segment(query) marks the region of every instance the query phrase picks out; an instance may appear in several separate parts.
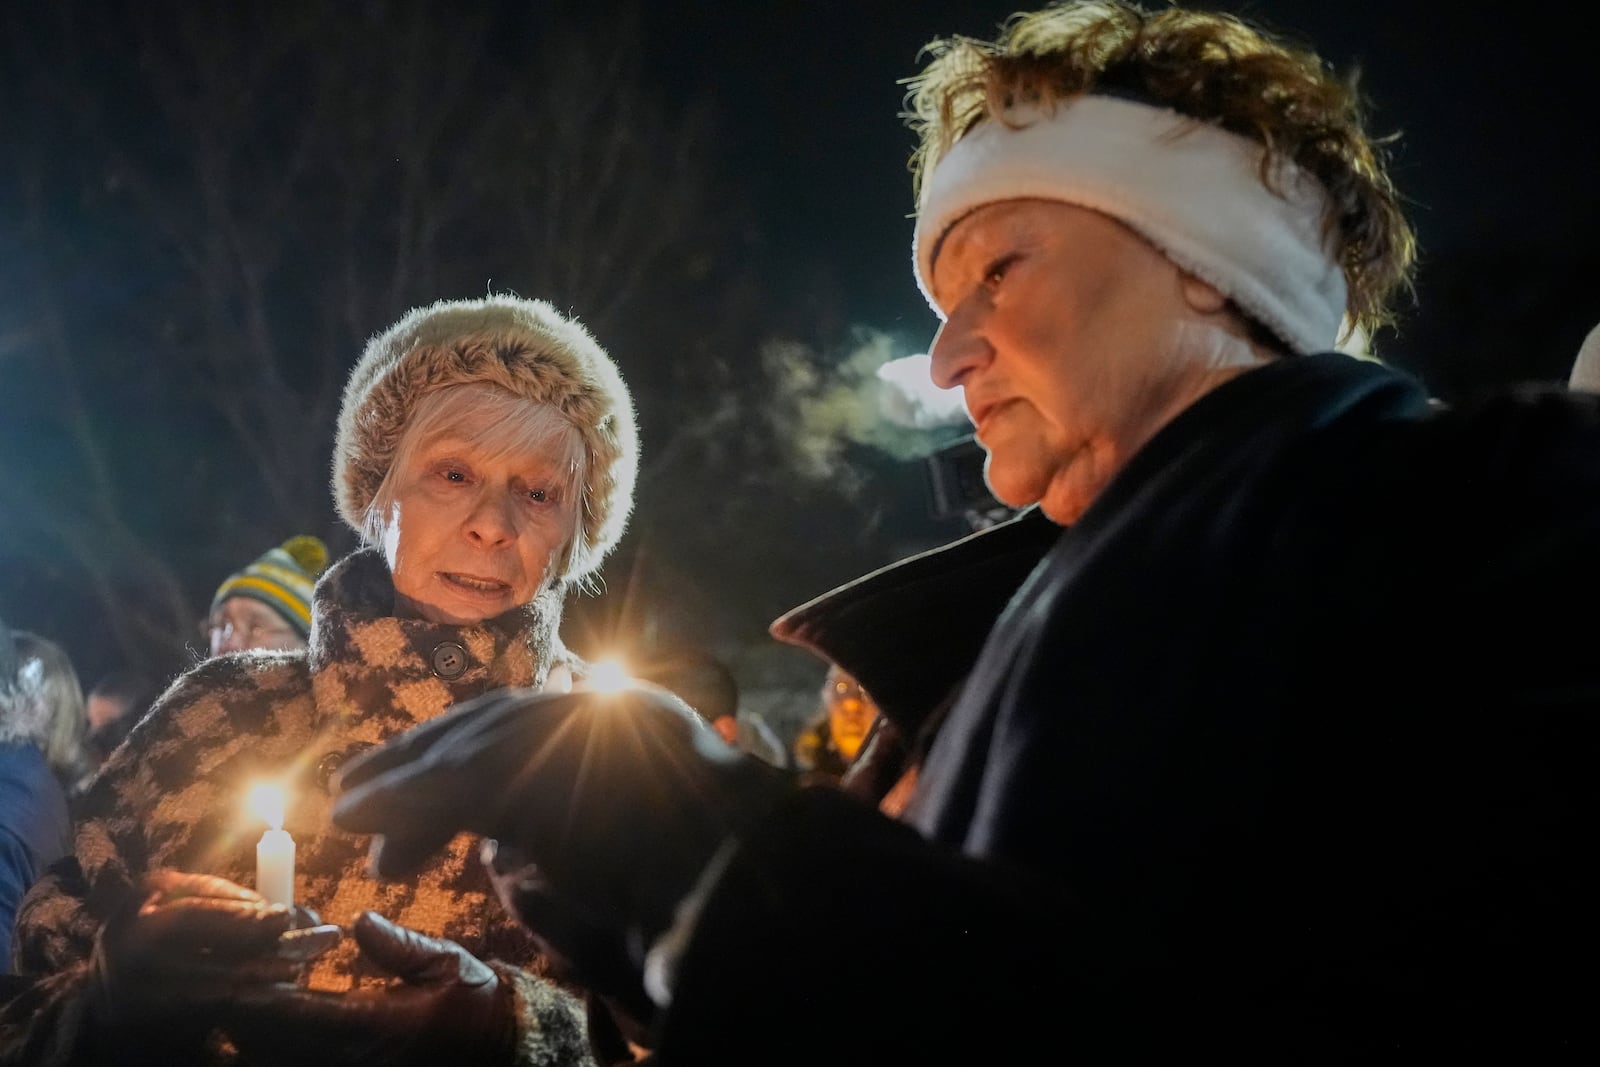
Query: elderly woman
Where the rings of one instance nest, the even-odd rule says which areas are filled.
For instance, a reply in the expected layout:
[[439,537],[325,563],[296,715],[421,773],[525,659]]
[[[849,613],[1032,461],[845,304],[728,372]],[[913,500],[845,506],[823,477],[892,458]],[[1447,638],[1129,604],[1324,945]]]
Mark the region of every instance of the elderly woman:
[[[1549,386],[1451,410],[1405,374],[1334,350],[1345,322],[1371,331],[1411,264],[1412,238],[1351,88],[1316,57],[1220,13],[1099,0],[1018,15],[996,41],[940,40],[911,97],[922,144],[914,269],[944,324],[929,354],[936,384],[963,390],[996,497],[1028,515],[853,584],[789,617],[779,635],[821,650],[862,682],[892,719],[936,711],[901,821],[824,789],[794,790],[698,743],[677,712],[650,693],[634,694],[626,725],[676,757],[677,789],[614,744],[619,711],[587,694],[502,695],[418,728],[349,768],[335,822],[380,834],[379,869],[399,875],[462,827],[494,835],[503,895],[536,930],[552,893],[587,902],[627,934],[651,1005],[640,1022],[663,1063],[1306,1063],[1593,1060],[1595,727],[1600,681],[1592,628],[1571,625],[1571,607],[1600,601],[1600,400]],[[857,1005],[842,1045],[796,1022],[822,989],[828,1003]],[[634,831],[611,850],[562,829],[599,821]],[[499,782],[494,806],[466,794]]]
[[[368,545],[329,567],[314,589],[308,649],[234,652],[204,662],[174,682],[107,765],[83,804],[76,851],[82,877],[67,871],[30,894],[18,915],[16,957],[21,970],[44,980],[13,1012],[41,1011],[19,1057],[123,1058],[132,1046],[165,1063],[242,1051],[256,1058],[335,1063],[343,1054],[383,1063],[385,1051],[451,1048],[480,1062],[563,1062],[584,1056],[576,1002],[523,968],[537,960],[532,940],[502,913],[465,836],[406,885],[381,884],[366,874],[367,839],[330,825],[334,776],[349,757],[494,687],[567,685],[584,667],[557,638],[564,597],[591,577],[623,531],[635,481],[637,443],[630,397],[614,365],[581,324],[539,301],[493,296],[418,308],[369,343],[346,385],[332,463],[338,511]],[[247,792],[259,782],[279,783],[288,797],[283,827],[294,840],[293,902],[356,934],[310,965],[310,988],[341,995],[347,1024],[339,1034],[276,1034],[223,1015],[248,1001],[248,967],[197,979],[195,944],[250,956],[295,920],[254,894],[258,841],[266,826],[246,809]],[[184,926],[197,900],[221,928]],[[455,1036],[470,1018],[480,1022],[470,1041]],[[406,980],[394,988],[383,985],[385,972]]]

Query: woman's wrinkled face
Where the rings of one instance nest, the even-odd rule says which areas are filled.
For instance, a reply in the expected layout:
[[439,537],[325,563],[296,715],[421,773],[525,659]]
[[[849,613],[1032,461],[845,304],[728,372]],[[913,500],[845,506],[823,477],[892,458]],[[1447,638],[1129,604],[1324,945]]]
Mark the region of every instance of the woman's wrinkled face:
[[457,625],[476,623],[530,603],[541,589],[573,528],[573,513],[559,461],[544,453],[493,454],[463,439],[444,435],[415,449],[396,472],[393,504],[383,522],[382,545],[397,592],[397,612]]
[[977,439],[988,453],[986,478],[997,499],[1016,508],[1038,503],[1055,522],[1071,523],[1152,430],[1151,422],[1168,409],[1175,377],[1185,372],[1170,356],[1176,323],[1188,314],[1180,271],[1155,248],[1109,216],[1070,204],[1041,200],[1010,200],[983,206],[955,224],[942,244],[932,271],[931,290],[946,319],[930,352],[934,383],[943,388],[962,387]]

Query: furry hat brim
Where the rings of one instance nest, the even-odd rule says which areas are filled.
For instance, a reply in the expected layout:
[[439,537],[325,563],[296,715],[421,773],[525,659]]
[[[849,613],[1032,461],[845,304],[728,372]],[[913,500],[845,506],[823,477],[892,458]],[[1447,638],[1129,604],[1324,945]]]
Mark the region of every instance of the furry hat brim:
[[442,387],[466,384],[490,384],[532,402],[555,407],[578,431],[587,457],[575,541],[562,581],[580,580],[592,574],[623,534],[632,507],[638,460],[637,424],[631,397],[614,363],[582,324],[542,301],[503,295],[477,300],[445,300],[414,310],[369,341],[345,386],[333,458],[333,489],[339,514],[356,532],[364,532],[369,508],[392,463],[403,432],[421,396]]

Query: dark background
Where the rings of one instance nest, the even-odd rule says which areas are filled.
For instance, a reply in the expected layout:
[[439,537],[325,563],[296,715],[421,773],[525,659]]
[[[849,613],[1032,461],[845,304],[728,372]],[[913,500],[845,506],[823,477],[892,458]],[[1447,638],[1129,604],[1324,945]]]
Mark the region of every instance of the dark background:
[[[937,33],[989,35],[1014,6],[989,2],[554,3],[88,4],[9,4],[0,16],[0,128],[7,161],[0,196],[0,614],[65,643],[87,682],[122,661],[170,673],[192,660],[192,628],[221,578],[294,532],[324,535],[338,554],[354,544],[330,509],[325,470],[336,392],[365,338],[417,303],[500,288],[548,298],[587,321],[621,364],[639,402],[646,453],[637,515],[598,592],[573,602],[567,639],[583,653],[705,645],[729,659],[750,693],[803,692],[822,672],[805,654],[773,647],[764,628],[777,613],[867,569],[965,532],[961,518],[933,516],[924,454],[950,435],[887,435],[872,425],[871,365],[921,350],[936,325],[909,275],[910,137],[898,115],[920,46]],[[1414,307],[1374,347],[1450,401],[1517,380],[1561,381],[1600,307],[1592,48],[1574,25],[1504,5],[1264,2],[1218,5],[1310,42],[1341,70],[1359,66],[1376,131],[1398,133],[1392,167],[1423,247]]]
[[[1375,132],[1399,134],[1391,170],[1411,209],[1423,252],[1419,299],[1402,333],[1382,340],[1385,353],[1398,360],[1427,362],[1421,335],[1446,315],[1541,330],[1522,316],[1533,299],[1514,284],[1548,271],[1547,283],[1584,269],[1590,284],[1544,310],[1571,317],[1532,337],[1506,364],[1539,376],[1565,376],[1561,361],[1600,317],[1600,292],[1593,287],[1594,237],[1600,230],[1600,142],[1593,115],[1597,62],[1592,37],[1558,15],[1558,9],[1472,2],[1445,5],[1399,0],[1261,0],[1196,6],[1243,15],[1313,46],[1340,70],[1359,70]],[[850,315],[921,337],[932,323],[909,276],[910,192],[904,164],[912,143],[898,119],[903,89],[895,80],[915,71],[918,49],[935,33],[987,36],[1018,4],[986,2],[853,3],[796,1],[730,5],[713,19],[693,16],[694,4],[654,4],[648,8],[663,79],[720,100],[730,120],[728,147],[751,181],[776,259],[825,265]],[[1464,276],[1482,275],[1481,292]]]

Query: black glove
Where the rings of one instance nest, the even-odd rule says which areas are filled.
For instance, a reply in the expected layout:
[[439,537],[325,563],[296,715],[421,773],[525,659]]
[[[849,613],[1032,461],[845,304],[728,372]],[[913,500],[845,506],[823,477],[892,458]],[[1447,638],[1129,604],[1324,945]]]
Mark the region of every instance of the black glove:
[[99,1022],[114,1025],[159,1025],[170,1019],[194,1028],[211,1020],[215,1008],[248,989],[275,982],[294,981],[306,961],[338,940],[338,927],[319,927],[314,912],[267,904],[256,892],[222,878],[163,869],[146,876],[136,897],[104,926],[98,936],[90,964],[92,1012]]
[[794,787],[792,776],[729,746],[697,713],[664,689],[640,687],[614,693],[502,690],[470,701],[364,755],[344,768],[333,821],[348,830],[381,834],[374,846],[374,865],[381,876],[404,876],[463,829],[487,835],[519,853],[518,867],[534,866],[537,893],[528,895],[546,913],[558,901],[563,927],[577,932],[573,939],[535,928],[537,918],[518,907],[519,915],[582,972],[610,967],[610,959],[590,967],[581,945],[622,946],[635,969],[722,842],[757,817]]
[[[624,1038],[645,1045],[655,1006],[644,989],[642,974],[622,930],[602,925],[586,909],[565,900],[546,884],[539,869],[514,849],[487,838],[481,856],[504,908],[531,932],[553,975],[585,989],[590,997],[591,1039],[596,1039],[593,998],[597,998]],[[595,1057],[602,1063],[615,1062],[621,1050],[615,1055]]]
[[224,1029],[249,1063],[357,1063],[374,1067],[400,1067],[457,1062],[491,1065],[512,1060],[516,1030],[514,996],[491,968],[454,942],[429,937],[394,924],[369,910],[358,918],[351,931],[367,960],[400,980],[384,988],[330,994],[293,985],[251,989],[234,999]]

